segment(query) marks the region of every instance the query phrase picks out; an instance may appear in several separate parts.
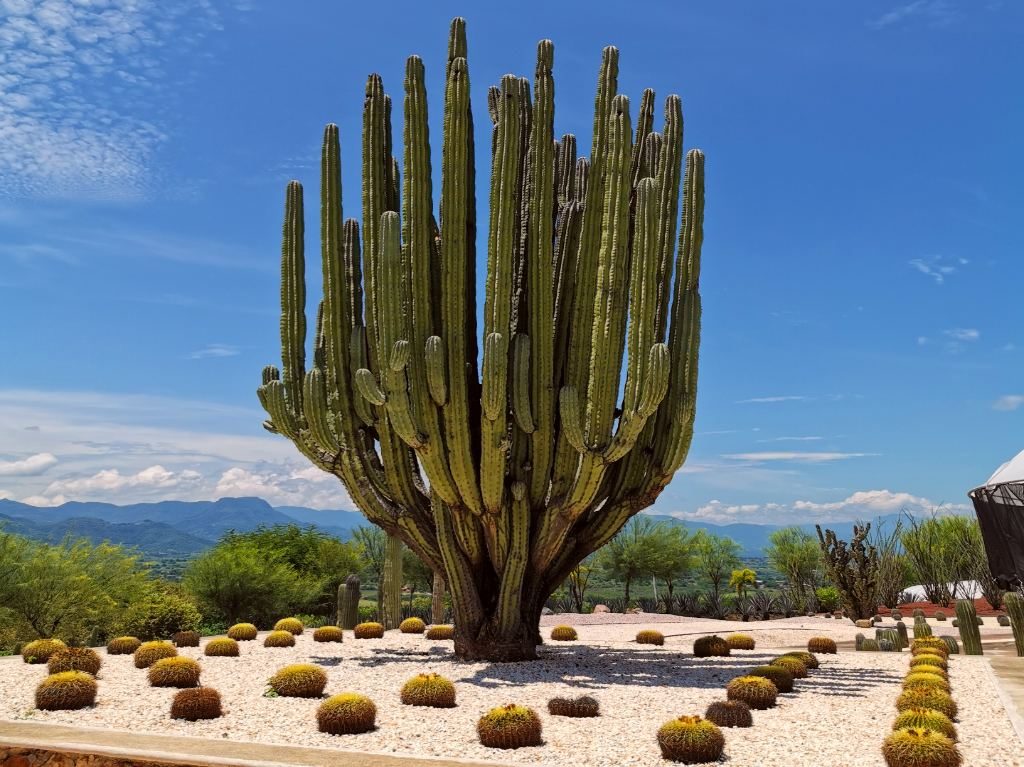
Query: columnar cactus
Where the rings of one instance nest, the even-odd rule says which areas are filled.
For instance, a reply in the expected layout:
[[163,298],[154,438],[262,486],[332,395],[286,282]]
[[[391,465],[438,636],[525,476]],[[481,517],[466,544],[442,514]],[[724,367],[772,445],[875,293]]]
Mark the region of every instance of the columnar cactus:
[[1011,625],[1016,648],[1017,655],[1024,658],[1024,598],[1015,592],[1009,592],[1004,595],[1004,602]]
[[979,655],[983,654],[975,606],[972,600],[962,599],[956,602],[956,611],[959,631],[965,654],[970,655]]
[[553,44],[540,42],[532,91],[529,80],[509,75],[489,91],[492,154],[481,355],[477,347],[475,144],[464,20],[452,23],[445,70],[439,220],[435,218],[424,64],[414,55],[405,68],[402,173],[392,150],[390,101],[377,74],[368,78],[363,116],[362,223],[343,219],[338,127],[327,125],[322,146],[321,247],[324,288],[316,319],[311,365],[307,366],[303,189],[297,181],[287,186],[282,251],[282,367],[265,367],[258,397],[269,415],[265,428],[289,439],[310,462],[339,478],[366,517],[411,547],[433,570],[443,572],[452,597],[457,655],[464,659],[518,660],[536,657],[540,613],[547,598],[577,564],[612,538],[630,517],[652,504],[685,460],[693,434],[701,308],[698,283],[703,236],[704,154],[692,149],[683,161],[681,100],[668,96],[662,131],[654,131],[654,92],[644,91],[633,133],[629,99],[617,92],[618,50],[604,49],[598,82],[590,157],[578,157],[574,135],[554,138]]
[[343,584],[339,585],[337,625],[342,629],[351,630],[359,623],[359,616],[358,609],[361,596],[360,581],[357,575],[351,573]]
[[402,567],[402,542],[395,535],[389,535],[387,541],[385,552],[385,558],[382,582],[379,586],[383,593],[382,605],[383,613],[380,618],[386,630],[397,629],[401,621],[401,593],[403,576]]

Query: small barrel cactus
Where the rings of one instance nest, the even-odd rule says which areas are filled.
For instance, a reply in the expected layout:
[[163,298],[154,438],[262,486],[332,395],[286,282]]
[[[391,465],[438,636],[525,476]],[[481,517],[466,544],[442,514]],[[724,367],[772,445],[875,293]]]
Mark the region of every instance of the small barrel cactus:
[[897,730],[909,728],[924,728],[939,732],[954,741],[957,740],[956,728],[951,719],[941,712],[936,710],[920,708],[922,709],[908,709],[899,713],[893,723],[893,730]]
[[726,656],[730,656],[730,646],[724,639],[716,635],[701,636],[694,642],[693,649],[693,653],[695,657],[703,657]]
[[170,714],[171,718],[192,721],[215,719],[222,715],[221,698],[219,694],[215,689],[207,687],[197,687],[189,689],[183,689],[176,693],[172,701]]
[[925,618],[925,614],[923,609],[919,608],[914,608],[912,611],[912,616],[915,620],[919,618]]
[[177,647],[198,647],[200,642],[200,636],[198,632],[194,631],[180,631],[172,634],[172,643]]
[[774,683],[762,677],[752,676],[741,676],[730,681],[727,686],[727,699],[732,700],[738,700],[744,702],[752,709],[760,710],[773,707],[776,703],[778,690]]
[[25,643],[21,653],[24,662],[31,664],[38,664],[47,663],[52,655],[59,650],[66,648],[65,643],[58,639],[39,639]]
[[794,679],[802,679],[808,677],[808,668],[799,658],[788,655],[783,655],[774,659],[769,665],[783,668],[789,672]]
[[884,629],[876,632],[876,638],[880,643],[885,642],[889,643],[891,647],[887,649],[897,650],[902,649],[901,639],[898,633],[895,629]]
[[947,644],[942,638],[936,637],[924,637],[922,638],[916,638],[911,645],[911,653],[915,656],[923,652],[929,652],[935,654],[949,655],[949,650]]
[[87,648],[70,647],[61,649],[51,655],[48,661],[48,670],[50,674],[54,674],[69,671],[82,671],[95,676],[99,671],[102,662],[100,657],[94,650]]
[[940,690],[948,694],[951,690],[948,682],[944,677],[937,674],[923,673],[911,673],[905,678],[902,685],[904,690],[917,689],[923,688]]
[[881,623],[883,619],[881,615],[880,614],[876,614],[872,616],[871,621],[874,624]]
[[479,720],[477,726],[478,737],[482,745],[492,748],[511,749],[530,746],[539,746],[542,742],[542,727],[540,717],[530,708],[514,704],[510,704],[492,709]]
[[336,626],[329,625],[321,627],[315,629],[313,633],[313,641],[321,643],[343,643],[343,633],[342,629]]
[[945,645],[948,655],[956,654],[960,654],[960,648],[957,639],[951,636],[943,636],[941,639]]
[[914,638],[917,639],[924,638],[932,635],[932,631],[930,625],[923,619],[915,620],[913,630]]
[[429,640],[452,640],[454,637],[454,627],[445,624],[430,626],[425,633],[425,638]]
[[153,641],[143,643],[138,647],[134,653],[134,664],[137,669],[147,669],[159,660],[177,656],[177,650],[173,645],[165,641]]
[[321,696],[327,683],[327,675],[321,668],[315,665],[306,663],[288,665],[276,672],[268,682],[270,689],[278,695],[283,697],[316,698]]
[[740,633],[734,633],[726,636],[726,641],[731,649],[736,650],[755,650],[755,640],[748,635]]
[[193,659],[185,657],[168,657],[157,660],[148,669],[148,680],[153,687],[166,687],[189,688],[198,686],[201,670],[199,664]]
[[718,761],[724,749],[725,739],[718,726],[712,722],[697,716],[681,716],[664,724],[657,733],[657,739],[663,757],[671,761],[692,764]]
[[926,708],[937,710],[944,714],[951,719],[956,719],[958,709],[956,704],[950,696],[942,690],[934,688],[916,688],[908,690],[904,690],[897,699],[896,707],[899,712],[909,709]]
[[142,644],[140,640],[133,636],[122,636],[111,640],[107,645],[107,651],[108,655],[122,655],[133,654]]
[[423,634],[426,629],[426,625],[424,621],[417,617],[411,617],[402,621],[399,626],[399,631],[404,634]]
[[204,655],[211,657],[238,657],[240,653],[239,644],[235,639],[228,637],[220,637],[209,640],[204,647]]
[[589,695],[583,695],[575,698],[555,697],[548,702],[548,710],[551,715],[578,718],[597,717],[600,713],[598,700]]
[[947,617],[946,613],[942,611],[936,611],[935,616],[934,614],[934,619],[938,621],[946,621]]
[[756,667],[747,673],[751,676],[762,677],[771,681],[780,693],[785,693],[792,692],[794,683],[794,676],[787,670],[779,666],[770,665]]
[[864,634],[858,632],[855,636],[855,650],[858,651],[862,650],[862,645],[865,638]]
[[806,651],[792,651],[778,657],[794,657],[801,661],[808,670],[815,670],[819,668],[820,664],[817,658],[813,653]]
[[715,701],[707,707],[704,718],[720,727],[752,727],[753,720],[750,708],[745,702],[738,700]]
[[660,632],[655,630],[646,629],[638,632],[634,640],[639,644],[645,644],[659,646],[663,646],[665,641],[664,635]]
[[282,648],[293,647],[295,644],[295,636],[290,632],[282,630],[280,631],[276,630],[268,633],[264,640],[264,647]]
[[560,625],[552,628],[550,638],[554,641],[573,641],[577,640],[578,636],[575,628],[565,625]]
[[364,622],[355,626],[354,631],[354,635],[355,639],[379,639],[384,637],[384,627],[381,623],[375,622]]
[[38,686],[35,693],[35,705],[38,710],[74,710],[93,705],[97,692],[97,684],[93,676],[83,671],[67,671],[48,676]]
[[883,742],[882,753],[888,767],[919,767],[923,765],[930,767],[961,767],[962,757],[955,744],[950,738],[936,731],[923,728],[907,728],[895,731]]
[[253,623],[238,623],[230,627],[227,632],[228,637],[236,641],[251,641],[256,639],[258,634],[258,629]]
[[828,637],[812,637],[808,640],[807,651],[814,653],[833,654],[837,654],[837,646],[835,641]]
[[277,621],[274,626],[274,631],[286,631],[294,635],[301,635],[304,630],[304,624],[298,619],[294,617],[287,617]]
[[862,642],[861,650],[867,652],[875,652],[880,651],[881,647],[879,641],[874,639],[867,638]]
[[401,689],[400,698],[402,703],[406,705],[441,708],[450,708],[456,706],[456,692],[454,684],[446,678],[434,673],[424,673],[416,676],[406,682]]
[[915,669],[920,666],[931,668],[938,668],[944,671],[948,669],[948,661],[945,656],[935,653],[928,653],[922,652],[912,657],[910,661],[910,668]]
[[365,696],[351,692],[347,692],[331,696],[319,706],[317,713],[318,728],[320,732],[337,735],[365,733],[375,729],[376,707],[372,701]]

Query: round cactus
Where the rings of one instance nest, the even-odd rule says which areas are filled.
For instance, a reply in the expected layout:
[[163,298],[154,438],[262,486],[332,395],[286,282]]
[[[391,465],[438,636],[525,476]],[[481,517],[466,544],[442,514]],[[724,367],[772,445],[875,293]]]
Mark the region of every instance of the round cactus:
[[343,632],[341,628],[332,625],[316,628],[313,633],[313,638],[315,642],[326,643],[343,643]]
[[254,624],[248,623],[238,623],[230,627],[227,632],[228,637],[236,641],[251,641],[256,639],[258,634],[258,629]]
[[926,687],[904,690],[896,700],[896,709],[901,712],[910,709],[927,708],[939,711],[951,719],[956,719],[958,709],[956,704],[948,694],[940,689]]
[[72,671],[83,671],[95,677],[101,666],[101,658],[94,650],[87,648],[63,648],[51,655],[48,662],[48,670],[50,674]]
[[189,721],[205,720],[218,718],[222,715],[221,700],[219,693],[211,687],[197,687],[189,689],[183,689],[176,693],[172,701],[170,715],[172,719],[179,719]]
[[828,637],[811,637],[808,641],[807,648],[809,652],[827,654],[837,654],[837,646],[835,641]]
[[911,644],[911,654],[917,655],[923,652],[936,652],[934,653],[948,656],[949,650],[946,642],[940,637],[932,636],[928,637],[915,638]]
[[938,621],[947,621],[947,615],[941,611],[937,611],[934,616],[934,619]]
[[65,643],[58,639],[38,639],[27,643],[22,649],[22,657],[24,662],[31,664],[36,664],[47,663],[52,655],[59,650],[66,648]]
[[318,728],[320,732],[337,735],[369,732],[375,728],[376,706],[368,697],[352,692],[347,692],[331,696],[319,706],[317,713]]
[[802,679],[808,677],[808,670],[806,665],[799,658],[788,655],[783,655],[774,659],[769,665],[780,667],[788,671],[794,679]]
[[554,641],[573,641],[577,640],[578,636],[575,628],[565,625],[560,625],[552,628],[550,635],[550,638]]
[[701,637],[694,641],[693,652],[695,657],[730,656],[730,646],[724,639],[716,635],[710,635]]
[[541,745],[542,727],[540,718],[533,710],[527,707],[513,704],[509,704],[491,710],[478,720],[477,731],[480,741],[485,747],[507,749]]
[[97,684],[93,676],[83,671],[66,671],[48,676],[38,685],[35,695],[36,708],[42,710],[74,710],[93,705],[97,692]]
[[934,673],[911,673],[905,678],[902,685],[904,690],[924,688],[928,688],[941,690],[946,693],[950,693],[950,687],[948,681],[942,676],[935,674]]
[[936,653],[929,653],[923,652],[910,658],[910,668],[914,669],[920,666],[934,668],[938,668],[944,671],[948,670],[948,660],[943,656]]
[[354,635],[355,639],[379,639],[384,637],[384,626],[377,622],[364,622],[355,626],[354,631]]
[[574,698],[555,697],[548,702],[548,710],[551,715],[578,718],[596,717],[600,715],[598,700],[587,694]]
[[912,611],[912,617],[916,619],[919,618],[925,618],[925,614],[923,609],[919,608],[914,608]]
[[399,626],[400,633],[409,634],[423,634],[426,629],[426,625],[424,621],[417,617],[411,617],[402,621]]
[[956,728],[952,721],[946,715],[939,711],[930,709],[922,708],[918,709],[908,709],[899,713],[893,723],[893,730],[897,730],[909,728],[924,728],[941,733],[955,742],[957,738]]
[[264,647],[282,648],[293,647],[295,643],[294,635],[290,632],[282,630],[280,631],[276,630],[268,633],[264,640]]
[[271,677],[268,683],[271,689],[278,695],[283,697],[316,698],[321,696],[328,680],[325,672],[318,666],[311,664],[294,664],[282,668]]
[[143,643],[138,647],[134,653],[134,664],[136,668],[141,669],[148,668],[159,660],[177,656],[177,650],[173,645],[165,641],[153,641]]
[[755,640],[748,635],[740,633],[734,633],[726,636],[726,641],[731,649],[736,650],[755,650]]
[[149,667],[148,678],[151,685],[155,687],[166,687],[189,688],[198,686],[201,668],[195,660],[185,657],[167,657],[156,661]]
[[932,767],[959,767],[962,763],[962,757],[955,744],[950,738],[936,731],[923,728],[907,728],[898,730],[890,735],[883,743],[882,753],[888,767],[918,767],[923,764]]
[[304,624],[299,619],[292,617],[287,617],[276,622],[273,631],[286,631],[294,635],[301,635],[304,630]]
[[638,632],[635,639],[638,644],[645,644],[659,646],[663,646],[665,641],[664,635],[661,632],[654,630],[645,629]]
[[454,628],[449,625],[432,625],[425,633],[425,638],[429,640],[452,640],[454,637]]
[[880,651],[881,647],[879,641],[874,639],[867,638],[862,642],[861,651]]
[[774,683],[765,678],[756,676],[741,676],[730,681],[727,686],[727,699],[745,702],[751,709],[760,710],[775,706],[778,690]]
[[401,691],[400,696],[401,702],[406,705],[442,708],[450,708],[456,706],[456,693],[454,684],[444,677],[433,673],[424,673],[416,676],[406,682]]
[[180,631],[173,634],[172,639],[172,643],[177,647],[198,647],[200,642],[200,636],[198,632],[194,631]]
[[133,654],[142,644],[138,638],[131,636],[122,636],[111,640],[107,645],[107,651],[108,655],[122,655]]
[[232,638],[226,637],[220,637],[209,640],[204,647],[204,655],[211,657],[238,657],[240,653],[238,642]]
[[706,708],[705,718],[720,727],[752,727],[753,721],[749,706],[745,702],[737,700],[715,701]]
[[780,693],[787,693],[793,691],[794,678],[792,674],[786,669],[780,666],[772,665],[765,665],[756,667],[747,673],[751,676],[762,677],[771,681]]
[[817,658],[813,653],[806,651],[791,651],[779,656],[780,658],[785,657],[793,657],[801,661],[808,670],[815,670],[820,667],[820,663]]
[[692,764],[718,761],[724,749],[725,739],[718,726],[713,723],[698,716],[681,716],[664,724],[658,731],[657,738],[663,757],[671,761]]
[[960,648],[957,639],[951,636],[944,636],[940,638],[946,646],[947,651],[947,655],[952,654],[959,654]]

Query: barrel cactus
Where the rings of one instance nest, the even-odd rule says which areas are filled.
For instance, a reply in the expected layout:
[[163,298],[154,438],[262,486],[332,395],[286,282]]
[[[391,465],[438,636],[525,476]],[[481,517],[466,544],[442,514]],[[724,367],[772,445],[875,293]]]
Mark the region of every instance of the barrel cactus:
[[23,661],[30,664],[36,664],[47,663],[52,655],[58,651],[66,647],[65,643],[58,639],[38,639],[26,643],[22,649],[21,653]]
[[946,736],[936,731],[924,728],[907,728],[895,731],[883,742],[882,753],[888,767],[919,767],[923,765],[930,767],[961,767],[962,757],[954,742]]
[[940,640],[945,644],[947,655],[958,654],[960,653],[960,648],[956,638],[951,636],[943,636]]
[[399,632],[406,634],[423,634],[426,629],[426,625],[424,621],[417,617],[411,617],[402,621],[399,625]]
[[301,635],[305,627],[301,620],[294,617],[289,617],[278,620],[275,624],[273,631],[286,631],[294,635]]
[[77,710],[94,704],[98,687],[93,675],[82,671],[67,671],[48,676],[38,686],[35,693],[35,705],[38,710]]
[[198,632],[189,630],[176,632],[172,635],[172,643],[177,647],[198,647],[200,642],[200,636]]
[[83,671],[94,676],[98,673],[102,663],[100,656],[93,650],[88,648],[68,647],[58,650],[49,657],[48,664],[48,672],[52,674],[69,671]]
[[937,668],[946,671],[948,668],[948,661],[945,656],[935,653],[919,653],[911,658],[909,667],[913,670],[919,667],[932,668]]
[[122,636],[110,640],[106,647],[108,655],[120,655],[133,654],[142,644],[140,640],[133,636]]
[[663,646],[665,642],[665,637],[660,631],[646,629],[638,632],[634,640],[639,644],[644,644],[658,646]]
[[315,629],[313,633],[313,641],[321,643],[343,643],[343,633],[342,629],[336,626],[323,626]]
[[157,660],[148,669],[148,680],[153,687],[167,687],[186,688],[198,686],[201,670],[199,664],[193,659],[185,657],[168,657]]
[[919,672],[912,673],[905,677],[902,685],[904,690],[919,689],[923,688],[940,690],[948,694],[950,691],[950,686],[948,680],[942,675],[935,673],[930,673]]
[[1010,627],[1011,623],[1009,617],[1006,615],[1001,614],[997,616],[997,624],[1001,627]]
[[736,650],[755,650],[755,640],[747,634],[737,633],[727,635],[726,641],[731,649]]
[[726,656],[730,656],[730,646],[724,639],[716,635],[698,637],[695,641],[693,647],[693,653],[695,657],[705,657]]
[[940,733],[954,741],[958,739],[955,725],[949,717],[937,710],[920,708],[912,708],[899,712],[893,723],[893,730],[912,728],[920,728],[929,729]]
[[867,638],[863,640],[861,648],[862,651],[870,652],[873,651],[880,651],[881,649],[879,641],[874,639]]
[[229,637],[220,637],[209,640],[204,647],[204,654],[209,657],[238,657],[240,653],[239,645],[237,641]]
[[177,656],[177,650],[171,643],[164,641],[149,641],[141,644],[134,653],[134,664],[137,669],[147,669],[159,660]]
[[276,630],[267,634],[264,640],[264,647],[273,648],[286,648],[295,646],[295,636],[291,632],[282,630]]
[[718,726],[713,723],[698,716],[681,716],[664,724],[657,733],[657,739],[663,757],[671,761],[692,764],[718,761],[724,749],[725,739]]
[[268,682],[269,688],[278,695],[283,697],[316,698],[321,696],[328,680],[325,672],[318,666],[306,663],[288,665],[276,672]]
[[258,629],[254,624],[248,623],[238,623],[230,627],[227,632],[228,638],[238,641],[251,641],[256,639],[258,634]]
[[383,624],[376,622],[365,622],[355,625],[354,632],[354,639],[379,639],[384,637],[385,630]]
[[896,624],[897,647],[901,650],[907,648],[909,645],[909,638],[907,626],[903,621],[898,621]]
[[600,713],[599,701],[588,694],[573,698],[561,697],[552,698],[548,703],[548,710],[551,715],[578,718],[598,717]]
[[941,611],[936,611],[933,618],[937,621],[946,621],[948,617],[945,612],[940,610]]
[[550,638],[554,641],[575,641],[578,637],[576,630],[571,626],[561,625],[559,626],[555,626],[551,631]]
[[370,699],[363,695],[351,692],[346,692],[329,697],[317,709],[317,723],[320,732],[337,735],[365,733],[375,729],[376,707]]
[[819,637],[811,637],[808,642],[807,649],[810,653],[833,654],[837,654],[837,646],[835,641],[828,637]]
[[727,686],[727,699],[745,702],[751,709],[760,710],[775,707],[778,691],[774,683],[767,679],[757,676],[741,676],[730,681]]
[[542,727],[540,717],[530,708],[514,704],[509,704],[492,709],[479,719],[477,726],[477,734],[482,745],[493,748],[508,749],[542,745]]
[[222,714],[221,696],[215,689],[207,687],[197,687],[188,689],[183,689],[176,693],[172,701],[170,713],[171,718],[192,721],[206,720],[219,718]]
[[794,679],[802,679],[808,677],[808,671],[807,667],[801,659],[790,655],[777,656],[769,665],[783,668],[791,674]]
[[945,656],[949,654],[948,644],[943,640],[945,639],[934,636],[930,637],[916,638],[911,645],[911,653],[915,656],[921,653],[939,654]]
[[429,640],[452,640],[454,637],[454,629],[452,626],[443,624],[430,626],[425,633],[425,638]]
[[405,683],[401,689],[400,698],[403,704],[408,705],[441,708],[450,708],[456,706],[456,692],[454,684],[444,677],[434,673],[424,673],[416,676]]
[[815,655],[808,651],[790,651],[778,657],[793,657],[801,661],[808,670],[815,670],[820,667],[820,663]]
[[947,692],[934,688],[926,687],[904,690],[897,699],[896,706],[898,711],[923,708],[938,710],[951,719],[955,719],[959,708]]
[[753,668],[747,673],[751,676],[762,677],[772,682],[780,693],[785,693],[792,692],[794,683],[794,677],[788,670],[780,666],[772,665],[765,665]]
[[707,707],[704,718],[720,727],[750,727],[754,724],[750,708],[745,702],[738,700],[715,701]]

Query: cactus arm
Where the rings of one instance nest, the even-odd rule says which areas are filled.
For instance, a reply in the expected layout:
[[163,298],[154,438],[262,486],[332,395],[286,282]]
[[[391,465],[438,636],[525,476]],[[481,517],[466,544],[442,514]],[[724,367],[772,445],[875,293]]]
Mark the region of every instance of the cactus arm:
[[507,550],[498,597],[497,618],[500,631],[507,631],[516,622],[520,620],[523,579],[529,560],[529,548],[530,504],[527,487],[520,481],[514,481],[511,486],[512,505],[508,535]]
[[379,344],[378,311],[377,303],[380,292],[378,284],[380,273],[378,262],[380,250],[380,235],[381,217],[388,208],[388,190],[391,158],[387,147],[389,143],[387,135],[385,98],[382,81],[379,75],[373,74],[368,77],[363,113],[362,208],[363,234],[363,248],[365,260],[364,278],[366,290],[365,303],[369,363],[372,368],[377,366]]
[[282,371],[286,404],[294,419],[301,422],[301,402],[302,382],[305,374],[306,308],[303,203],[303,187],[295,180],[287,185],[282,241],[281,270],[282,274],[281,295],[281,319],[280,326],[282,349]]
[[554,363],[552,380],[556,382],[561,381],[569,343],[570,324],[568,318],[572,315],[576,270],[575,255],[577,251],[582,220],[582,203],[570,199],[562,209],[559,218],[556,234],[554,279],[555,283],[554,316],[552,325],[555,334],[553,356]]
[[653,129],[655,94],[652,89],[648,88],[642,92],[635,129],[635,133],[630,164],[630,172],[631,186],[635,189],[644,177],[652,175],[648,171],[652,164],[649,152],[649,146],[646,140]]
[[431,336],[426,343],[424,360],[426,368],[427,380],[431,396],[437,406],[442,407],[447,403],[447,386],[446,381],[445,358],[442,339],[438,336]]
[[[530,393],[531,373],[531,349],[530,338],[524,334],[516,334],[513,343],[512,366],[512,409],[517,424],[524,434],[530,434],[535,431],[536,427],[531,411]],[[537,377],[534,371],[533,380]]]

